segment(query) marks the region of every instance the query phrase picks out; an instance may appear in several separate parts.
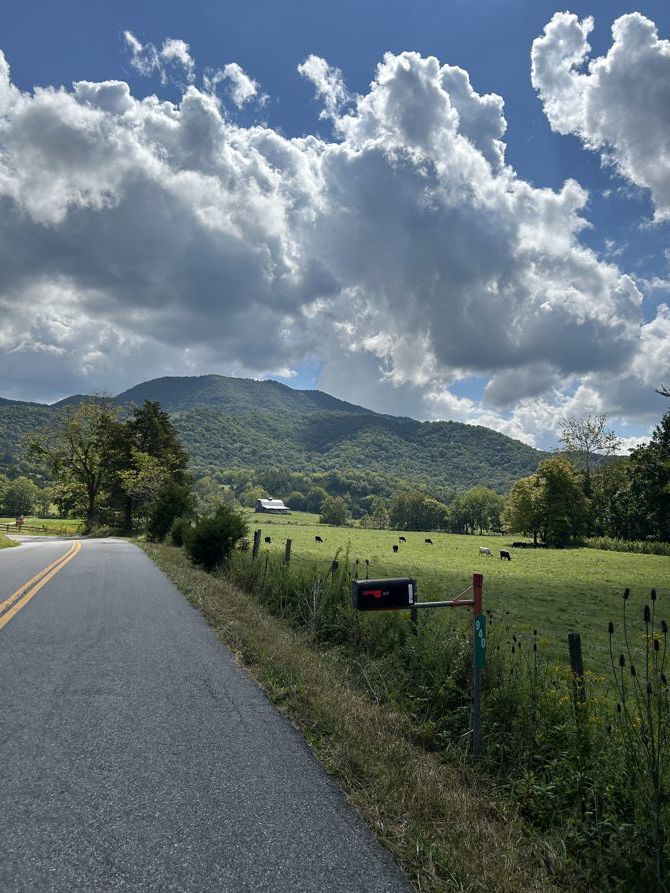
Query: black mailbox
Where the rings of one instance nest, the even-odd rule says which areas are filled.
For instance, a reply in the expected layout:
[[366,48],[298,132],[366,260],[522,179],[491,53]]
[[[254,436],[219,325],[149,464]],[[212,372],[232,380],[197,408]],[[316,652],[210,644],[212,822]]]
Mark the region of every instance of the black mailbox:
[[377,611],[406,609],[410,608],[415,604],[417,591],[416,581],[410,578],[397,578],[393,579],[369,580],[354,580],[353,585],[353,603],[355,608],[362,611]]

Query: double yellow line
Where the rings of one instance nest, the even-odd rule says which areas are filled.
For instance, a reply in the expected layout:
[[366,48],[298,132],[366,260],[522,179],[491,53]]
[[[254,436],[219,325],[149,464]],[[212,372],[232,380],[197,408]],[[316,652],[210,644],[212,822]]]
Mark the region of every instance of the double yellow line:
[[40,590],[50,579],[77,555],[81,548],[81,543],[77,542],[72,544],[67,552],[38,573],[0,604],[0,630],[4,627]]

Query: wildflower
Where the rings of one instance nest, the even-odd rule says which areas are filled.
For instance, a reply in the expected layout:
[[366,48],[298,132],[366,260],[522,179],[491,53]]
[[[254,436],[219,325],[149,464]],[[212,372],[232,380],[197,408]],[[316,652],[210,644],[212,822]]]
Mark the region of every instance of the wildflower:
[[655,602],[657,598],[657,594],[655,589],[652,589],[651,592],[651,598],[652,602]]
[[661,680],[662,684],[667,686],[667,677],[664,675],[666,674],[661,674]]
[[619,665],[622,669],[625,665],[625,658],[624,654],[620,654],[619,659]]
[[646,691],[648,696],[652,694],[652,687],[651,682],[647,682]]
[[623,598],[625,602],[629,597],[630,595],[630,589],[628,588],[626,588],[623,594]]
[[667,634],[668,630],[668,625],[666,621],[662,619],[661,624],[661,629],[664,634]]
[[630,670],[631,676],[635,677],[636,675],[636,669],[632,663],[630,666]]
[[614,633],[614,625],[612,621],[610,621],[608,625],[608,631],[610,636],[612,636]]
[[616,707],[617,713],[621,714],[622,710],[622,707],[620,703],[617,703]]
[[658,639],[654,637],[653,645],[654,651],[658,652],[660,648],[660,643]]
[[537,629],[534,629],[533,634],[535,637],[539,634],[538,633]]
[[643,615],[644,622],[648,624],[650,622],[651,618],[651,614],[650,609],[648,605],[645,605]]
[[533,645],[533,651],[536,652],[538,651],[537,642],[534,642]]

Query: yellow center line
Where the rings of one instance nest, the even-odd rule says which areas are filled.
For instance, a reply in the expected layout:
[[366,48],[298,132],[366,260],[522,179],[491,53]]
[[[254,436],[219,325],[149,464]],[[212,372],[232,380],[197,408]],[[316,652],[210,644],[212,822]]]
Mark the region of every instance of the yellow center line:
[[28,589],[68,555],[74,550],[75,544],[73,543],[68,551],[62,555],[49,565],[41,570],[27,582],[18,589],[4,601],[0,605],[0,614],[22,595]]
[[21,587],[0,605],[0,613],[12,605],[0,618],[0,630],[36,595],[38,591],[80,551],[81,543],[76,541],[65,554],[37,574],[29,581]]

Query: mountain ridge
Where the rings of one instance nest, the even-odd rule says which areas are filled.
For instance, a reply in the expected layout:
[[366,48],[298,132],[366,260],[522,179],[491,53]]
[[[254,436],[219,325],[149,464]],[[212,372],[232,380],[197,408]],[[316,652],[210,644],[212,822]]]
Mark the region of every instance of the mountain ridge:
[[[195,376],[166,376],[139,383],[110,399],[122,406],[140,405],[146,400],[157,401],[169,412],[189,454],[195,475],[212,474],[223,468],[281,467],[307,473],[350,469],[362,472],[377,473],[429,489],[462,489],[482,483],[504,492],[516,478],[530,474],[547,454],[486,427],[451,421],[421,422],[411,418],[381,414],[316,390],[298,390],[272,380],[241,379],[215,375]],[[53,424],[64,410],[86,401],[86,395],[72,395],[52,405],[0,400],[0,465],[6,467],[22,458],[20,439],[32,430]]]

